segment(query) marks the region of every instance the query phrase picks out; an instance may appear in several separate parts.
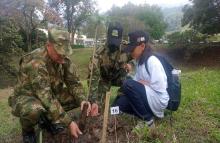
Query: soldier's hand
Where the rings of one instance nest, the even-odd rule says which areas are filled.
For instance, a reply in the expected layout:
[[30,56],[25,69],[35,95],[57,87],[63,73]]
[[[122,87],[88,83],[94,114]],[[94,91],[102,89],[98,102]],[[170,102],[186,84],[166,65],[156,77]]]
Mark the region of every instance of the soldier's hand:
[[70,132],[73,137],[74,138],[78,138],[78,136],[82,134],[82,133],[78,127],[78,125],[74,122],[72,121],[69,126]]
[[128,73],[132,71],[132,65],[130,64],[126,64],[125,63],[124,68],[126,71]]
[[82,111],[85,104],[89,105],[88,106],[87,111],[87,116],[89,116],[89,114],[91,111],[91,106],[90,102],[86,101],[82,101],[81,104],[81,111]]
[[90,115],[93,116],[98,116],[99,115],[98,104],[94,103],[93,103],[91,107],[91,110]]

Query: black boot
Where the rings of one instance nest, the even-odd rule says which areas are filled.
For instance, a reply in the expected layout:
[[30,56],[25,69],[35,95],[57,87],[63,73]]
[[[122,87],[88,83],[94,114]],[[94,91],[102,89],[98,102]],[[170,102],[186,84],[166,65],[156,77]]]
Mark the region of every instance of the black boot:
[[30,131],[26,131],[22,129],[23,143],[37,143],[36,138],[35,131],[34,130]]

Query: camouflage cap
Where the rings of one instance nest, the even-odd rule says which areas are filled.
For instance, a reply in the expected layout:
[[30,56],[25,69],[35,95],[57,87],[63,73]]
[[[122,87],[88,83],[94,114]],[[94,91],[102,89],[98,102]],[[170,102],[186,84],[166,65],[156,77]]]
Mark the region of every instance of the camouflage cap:
[[48,36],[49,42],[53,43],[54,45],[55,50],[60,54],[63,55],[68,55],[72,54],[72,50],[69,44],[69,34],[66,30],[56,29],[58,28],[53,28],[48,31]]

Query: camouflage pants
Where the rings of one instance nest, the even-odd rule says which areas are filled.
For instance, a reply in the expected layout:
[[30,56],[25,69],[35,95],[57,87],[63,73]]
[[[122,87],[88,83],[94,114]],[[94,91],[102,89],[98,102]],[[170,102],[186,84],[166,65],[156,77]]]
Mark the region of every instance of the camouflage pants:
[[[42,104],[40,100],[33,96],[16,96],[18,97],[13,96],[9,98],[9,104],[12,108],[12,114],[20,118],[20,122],[23,129],[29,131],[27,130],[32,130],[36,124],[38,124],[41,114],[48,115],[48,117],[46,118],[50,119],[51,118],[47,113],[47,111]],[[60,103],[57,104],[61,104],[63,109],[66,111],[76,108],[80,106],[80,102],[76,102],[75,98],[67,92],[62,92],[59,97],[56,101]],[[52,121],[58,123],[60,122],[58,121]]]

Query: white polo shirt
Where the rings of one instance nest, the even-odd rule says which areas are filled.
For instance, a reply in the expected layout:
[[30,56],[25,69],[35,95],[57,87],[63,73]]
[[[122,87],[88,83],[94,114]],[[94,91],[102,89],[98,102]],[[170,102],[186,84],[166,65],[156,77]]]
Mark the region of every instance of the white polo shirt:
[[141,80],[145,80],[149,82],[149,85],[144,85],[145,87],[148,103],[154,115],[160,118],[164,117],[164,109],[167,107],[169,99],[169,96],[166,89],[167,87],[167,77],[162,65],[158,58],[154,56],[150,56],[148,59],[147,63],[148,67],[149,75],[147,71],[146,70],[145,63],[141,65],[138,65],[137,63],[136,69],[136,73],[134,77],[134,80],[137,81]]

